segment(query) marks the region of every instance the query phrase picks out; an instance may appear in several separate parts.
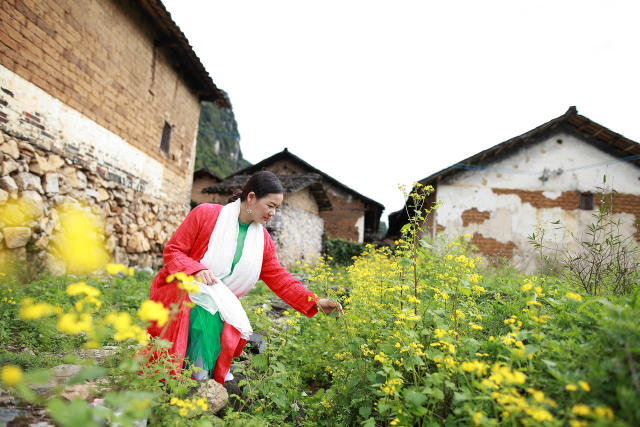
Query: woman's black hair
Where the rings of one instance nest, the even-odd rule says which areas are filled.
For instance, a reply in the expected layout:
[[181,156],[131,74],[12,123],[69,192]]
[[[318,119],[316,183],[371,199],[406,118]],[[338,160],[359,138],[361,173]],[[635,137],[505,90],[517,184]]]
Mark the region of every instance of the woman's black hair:
[[228,198],[228,203],[231,203],[235,201],[239,198],[244,201],[248,198],[249,193],[253,192],[258,200],[269,194],[284,194],[284,188],[276,175],[269,171],[261,171],[254,174],[247,182],[241,190],[235,190],[233,194]]

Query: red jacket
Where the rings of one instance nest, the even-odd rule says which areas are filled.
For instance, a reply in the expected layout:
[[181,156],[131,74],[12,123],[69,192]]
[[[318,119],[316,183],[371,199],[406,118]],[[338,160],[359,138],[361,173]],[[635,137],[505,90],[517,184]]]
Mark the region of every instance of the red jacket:
[[[223,206],[214,204],[201,204],[190,212],[166,245],[163,252],[164,266],[153,281],[150,292],[150,298],[155,301],[162,302],[166,308],[177,301],[181,292],[175,282],[167,284],[166,279],[169,275],[181,272],[191,276],[207,268],[199,262],[207,250],[211,235]],[[275,245],[265,228],[263,261],[260,277],[270,289],[292,307],[310,318],[317,313],[313,293],[309,291],[280,264],[276,256]],[[178,358],[177,373],[181,369],[187,346],[189,325],[190,308],[185,306],[168,326],[163,338],[173,343],[169,352]],[[148,330],[153,337],[159,336],[163,328],[158,327],[154,324]]]

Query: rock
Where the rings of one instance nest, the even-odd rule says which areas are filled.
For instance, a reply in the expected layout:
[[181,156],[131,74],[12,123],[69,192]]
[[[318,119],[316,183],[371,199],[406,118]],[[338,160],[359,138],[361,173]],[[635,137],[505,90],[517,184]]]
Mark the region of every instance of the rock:
[[88,400],[96,391],[96,386],[89,384],[77,384],[65,387],[60,395],[67,400],[71,400],[76,398],[80,398],[82,400]]
[[49,169],[51,171],[55,171],[59,169],[64,165],[64,162],[59,155],[50,155],[48,159]]
[[11,194],[17,194],[18,190],[18,187],[12,177],[7,176],[3,176],[0,180],[0,188],[1,188]]
[[21,141],[17,143],[19,149],[22,149],[30,152],[31,153],[35,153],[35,149],[32,145],[27,142],[23,141]]
[[36,153],[34,157],[29,166],[29,170],[36,175],[41,176],[47,173],[47,172],[51,172],[48,161],[43,157],[37,154]]
[[26,172],[20,172],[14,176],[14,180],[19,190],[31,190],[36,191],[42,194],[44,193],[41,183],[40,178],[30,173]]
[[109,253],[113,253],[118,243],[118,239],[116,235],[114,234],[113,234],[107,238],[106,245],[105,244],[106,249]]
[[103,202],[109,200],[110,197],[109,194],[104,188],[100,187],[97,191],[97,198],[98,202]]
[[90,197],[92,197],[97,200],[98,198],[98,193],[97,191],[93,189],[87,188],[85,191],[86,195]]
[[114,191],[113,193],[114,199],[118,205],[119,206],[124,206],[126,202],[126,195],[121,192],[117,191]]
[[59,277],[66,274],[66,264],[62,261],[57,258],[53,255],[47,252],[45,260],[45,267],[48,272],[55,277]]
[[130,223],[127,228],[127,233],[132,235],[136,233],[138,230],[138,225],[133,223]]
[[17,143],[14,140],[10,140],[1,144],[0,145],[0,151],[10,157],[16,160],[19,158],[20,154]]
[[12,159],[10,158],[5,158],[2,164],[1,174],[2,176],[6,176],[15,171],[19,169],[20,165]]
[[266,349],[266,343],[262,337],[262,336],[256,333],[251,334],[247,343],[252,354],[262,354]]
[[10,195],[7,191],[0,189],[0,205],[5,205],[8,200]]
[[38,238],[34,244],[37,249],[44,250],[48,247],[49,239],[46,234],[44,234]]
[[155,236],[154,229],[151,227],[148,226],[143,229],[145,235],[149,240],[153,240]]
[[150,245],[149,241],[145,238],[143,233],[138,231],[129,237],[126,245],[126,249],[128,253],[138,253],[145,252],[150,250]]
[[214,380],[209,380],[201,384],[197,391],[197,395],[207,398],[210,412],[216,413],[225,407],[229,399],[227,391],[225,388]]
[[[11,423],[17,418],[22,417],[26,417],[29,411],[13,408],[5,407],[0,409],[0,425],[2,426],[15,425]],[[22,423],[18,425],[23,425]]]
[[44,207],[43,200],[40,194],[34,191],[22,191],[20,194],[22,201],[21,209],[27,218],[31,220],[38,220],[43,217],[44,213]]
[[39,223],[39,227],[41,231],[48,235],[51,235],[53,231],[53,226],[54,226],[53,222],[48,219],[50,218],[42,218]]
[[23,353],[33,356],[35,356],[35,354],[31,349],[27,348],[23,348],[21,351],[21,353]]
[[84,189],[88,188],[87,187],[87,178],[86,174],[85,174],[79,170],[76,172],[79,184],[79,188]]
[[59,174],[54,172],[50,172],[45,174],[42,178],[42,183],[43,189],[45,193],[59,193]]
[[6,246],[10,249],[21,248],[25,246],[28,242],[31,237],[31,229],[28,227],[5,227],[3,231]]
[[[77,189],[79,188],[83,188],[81,181],[78,176],[78,172],[76,168],[69,166],[60,169],[60,175],[64,180],[69,187]],[[84,179],[84,185],[86,188],[86,177],[83,173]]]

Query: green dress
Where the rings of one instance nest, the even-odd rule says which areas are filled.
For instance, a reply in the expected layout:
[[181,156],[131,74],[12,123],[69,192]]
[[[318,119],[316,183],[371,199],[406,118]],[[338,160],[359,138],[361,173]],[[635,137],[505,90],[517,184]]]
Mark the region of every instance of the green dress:
[[[206,378],[213,379],[213,370],[221,350],[220,338],[224,324],[218,311],[214,316],[208,311],[197,305],[191,309],[190,316],[187,347],[185,357],[185,361],[202,370],[202,372],[195,372],[191,375],[196,379],[201,380]],[[238,219],[239,229],[236,251],[234,256],[230,273],[221,280],[224,280],[230,276],[241,257],[247,232],[249,225],[242,224]]]

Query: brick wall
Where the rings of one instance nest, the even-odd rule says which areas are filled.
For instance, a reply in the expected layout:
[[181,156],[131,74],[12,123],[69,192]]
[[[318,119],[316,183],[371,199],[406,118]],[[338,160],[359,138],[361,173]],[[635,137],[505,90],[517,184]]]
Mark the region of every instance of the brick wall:
[[[361,234],[355,224],[365,215],[366,208],[363,202],[343,189],[324,180],[323,183],[324,188],[333,206],[333,210],[323,211],[320,212],[320,216],[324,221],[325,233],[332,238],[342,238],[358,242]],[[301,174],[310,172],[305,170],[300,166],[289,161],[281,160],[273,163],[267,169],[274,173],[283,175],[300,173]]]
[[[154,48],[154,41],[159,37],[143,12],[125,0],[3,0],[0,4],[0,65],[24,79],[146,154],[163,168],[160,188],[165,188],[163,196],[176,201],[189,202],[195,145],[200,107],[198,96],[176,69],[177,63],[169,48]],[[25,100],[13,99],[8,93],[2,92],[3,100],[14,102],[14,108],[21,116],[19,121],[5,121],[1,126],[12,134],[26,137],[64,146],[66,142],[57,135],[46,131],[49,125],[54,128],[55,117],[43,117],[40,124],[44,129],[38,128],[24,112],[38,118],[38,111],[29,110]],[[169,157],[159,150],[160,138],[165,121],[174,126]],[[85,140],[72,145],[77,150],[90,152],[100,141]],[[126,181],[129,171],[123,169],[120,173]],[[4,82],[3,87],[11,92],[11,85]]]
[[309,187],[308,187],[294,193],[286,193],[284,199],[284,203],[291,205],[310,213],[317,215],[319,215],[319,210],[318,205],[315,199],[312,195],[310,191]]
[[193,180],[191,199],[195,202],[199,204],[204,203],[213,203],[214,198],[214,194],[208,193],[202,193],[203,189],[211,186],[219,182],[217,179],[210,177],[200,177]]

